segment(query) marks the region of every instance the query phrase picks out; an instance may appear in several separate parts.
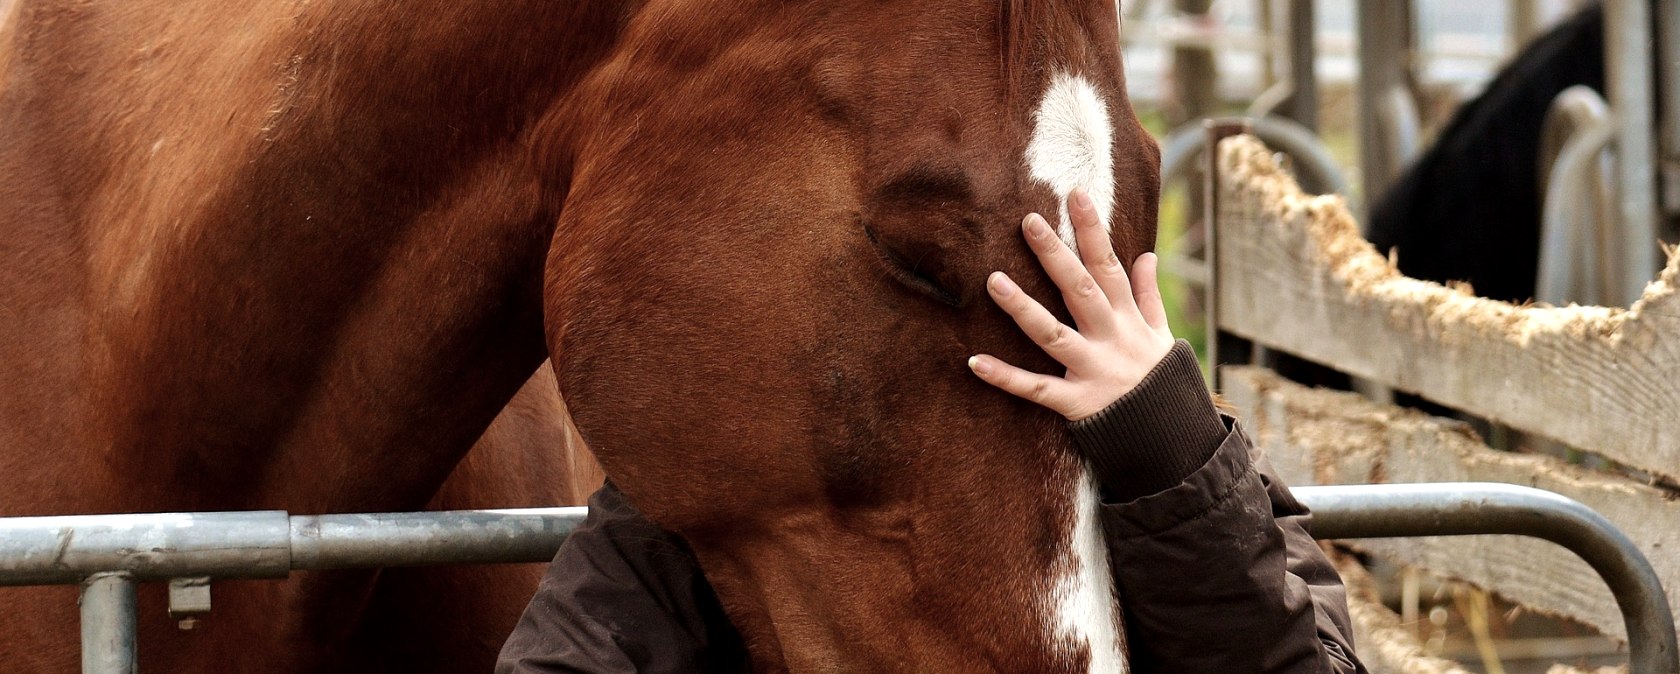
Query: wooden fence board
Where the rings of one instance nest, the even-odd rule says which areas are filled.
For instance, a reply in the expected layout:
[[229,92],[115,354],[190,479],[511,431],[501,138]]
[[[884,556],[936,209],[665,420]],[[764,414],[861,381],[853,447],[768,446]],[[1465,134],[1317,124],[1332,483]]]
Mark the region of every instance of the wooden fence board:
[[1680,435],[1669,427],[1680,415],[1680,296],[1675,293],[1680,257],[1675,256],[1632,308],[1519,306],[1474,297],[1464,290],[1407,278],[1358,234],[1358,227],[1339,198],[1304,195],[1256,139],[1236,136],[1220,144],[1216,301],[1222,328],[1265,345],[1525,430],[1670,478],[1680,477]]
[[[1680,505],[1664,490],[1621,477],[1589,471],[1546,456],[1503,452],[1487,448],[1462,424],[1394,406],[1373,403],[1357,395],[1302,387],[1261,368],[1227,367],[1222,369],[1223,394],[1237,407],[1255,445],[1268,456],[1283,479],[1291,485],[1474,481],[1490,481],[1533,486],[1571,497],[1598,511],[1629,535],[1653,563],[1674,605],[1680,599]],[[1571,552],[1548,542],[1513,535],[1350,541],[1357,548],[1479,585],[1534,609],[1576,619],[1620,640],[1626,632],[1609,590],[1595,572]]]

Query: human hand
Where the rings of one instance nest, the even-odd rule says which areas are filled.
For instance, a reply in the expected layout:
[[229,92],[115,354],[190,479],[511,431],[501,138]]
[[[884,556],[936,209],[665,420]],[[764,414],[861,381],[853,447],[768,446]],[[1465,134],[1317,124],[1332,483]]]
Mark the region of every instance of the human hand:
[[1090,198],[1082,188],[1070,193],[1068,207],[1081,253],[1075,255],[1038,213],[1028,215],[1023,222],[1023,235],[1063,297],[1078,329],[1065,325],[999,270],[988,277],[987,289],[994,300],[1034,342],[1068,369],[1063,377],[1030,372],[983,353],[969,358],[969,367],[985,382],[1058,412],[1073,422],[1096,414],[1134,388],[1165,357],[1175,342],[1167,323],[1156,277],[1158,258],[1149,252],[1136,259],[1129,277],[1116,255]]

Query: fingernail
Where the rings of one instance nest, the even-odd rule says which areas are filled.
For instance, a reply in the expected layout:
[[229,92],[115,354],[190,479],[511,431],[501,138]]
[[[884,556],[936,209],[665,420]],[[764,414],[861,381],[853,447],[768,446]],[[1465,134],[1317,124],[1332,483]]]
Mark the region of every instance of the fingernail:
[[1085,210],[1089,210],[1093,208],[1093,203],[1088,191],[1083,188],[1076,188],[1072,193],[1075,202],[1078,207]]
[[1023,230],[1032,238],[1040,238],[1048,233],[1048,226],[1040,215],[1034,213],[1028,215],[1023,221]]
[[992,371],[992,366],[988,363],[984,361],[977,356],[971,356],[968,360],[968,365],[973,372],[983,375],[988,374]]
[[992,273],[990,280],[990,285],[997,296],[1002,297],[1007,297],[1013,294],[1016,289],[1015,284],[1001,271]]

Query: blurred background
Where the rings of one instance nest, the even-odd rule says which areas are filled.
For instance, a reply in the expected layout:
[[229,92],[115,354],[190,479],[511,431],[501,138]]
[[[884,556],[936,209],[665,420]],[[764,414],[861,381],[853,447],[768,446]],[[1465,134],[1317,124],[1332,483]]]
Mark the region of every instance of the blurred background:
[[[1356,206],[1364,203],[1364,174],[1361,169],[1358,87],[1360,70],[1356,0],[1309,0],[1312,35],[1314,90],[1305,110],[1290,110],[1287,98],[1292,66],[1291,19],[1301,22],[1296,0],[1133,0],[1123,3],[1123,35],[1129,94],[1142,122],[1163,142],[1173,130],[1191,128],[1207,117],[1279,114],[1300,118],[1320,139],[1349,185],[1347,197]],[[1417,107],[1418,145],[1426,145],[1463,102],[1474,97],[1521,47],[1563,19],[1592,4],[1589,0],[1412,0],[1410,26],[1393,26],[1396,32],[1410,31],[1403,69]],[[1198,263],[1200,174],[1194,170],[1164,185],[1159,244],[1165,273],[1176,280],[1165,289],[1174,330],[1197,346],[1199,355],[1205,355],[1204,317],[1194,290],[1206,277]]]
[[[1395,181],[1411,159],[1426,149],[1463,103],[1477,96],[1522,47],[1593,3],[1582,0],[1368,0],[1364,8],[1355,0],[1130,0],[1122,6],[1128,92],[1141,120],[1167,146],[1174,145],[1174,133],[1195,135],[1205,117],[1285,117],[1311,132],[1339,176],[1341,190],[1355,212],[1363,214],[1374,194]],[[1621,646],[1585,627],[1526,611],[1488,592],[1414,569],[1366,558],[1375,591],[1430,654],[1457,663],[1456,668],[1432,664],[1414,671],[1515,673],[1584,670],[1626,661]],[[1164,179],[1158,250],[1163,259],[1163,288],[1174,332],[1195,344],[1205,365],[1207,335],[1201,290],[1208,274],[1200,259],[1202,239],[1200,160],[1184,160]],[[1387,78],[1408,94],[1406,104],[1388,109],[1367,90],[1362,106],[1361,76]],[[1386,114],[1392,130],[1387,138],[1372,130],[1371,116]],[[1361,34],[1388,40],[1388,45],[1369,46],[1362,67]]]

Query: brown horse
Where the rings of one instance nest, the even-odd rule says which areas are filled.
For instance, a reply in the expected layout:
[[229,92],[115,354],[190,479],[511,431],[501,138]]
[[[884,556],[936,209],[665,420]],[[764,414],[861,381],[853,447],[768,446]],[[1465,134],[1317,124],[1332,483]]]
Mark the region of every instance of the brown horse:
[[[414,3],[390,0],[20,1],[0,33],[0,468],[0,514],[276,508],[309,513],[553,502],[571,496],[558,391],[607,472],[654,520],[688,539],[763,671],[1114,672],[1122,646],[1087,474],[1051,413],[987,388],[963,364],[979,351],[1048,371],[1051,363],[985,297],[986,272],[1002,268],[1041,298],[1049,294],[1015,225],[1027,211],[1054,213],[1073,186],[1090,188],[1128,261],[1153,244],[1157,156],[1125,99],[1113,0],[839,0],[713,4],[669,0],[596,0]],[[175,634],[154,595],[143,596],[142,658],[148,669],[190,672],[483,669],[533,586],[524,570],[313,574],[286,582],[223,583],[207,630]],[[0,662],[10,672],[64,671],[74,666],[74,604],[67,590],[3,590]],[[552,356],[559,387],[539,371]]]

